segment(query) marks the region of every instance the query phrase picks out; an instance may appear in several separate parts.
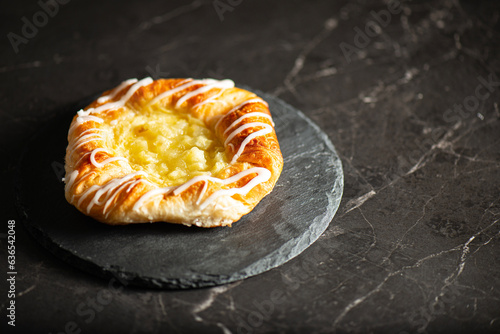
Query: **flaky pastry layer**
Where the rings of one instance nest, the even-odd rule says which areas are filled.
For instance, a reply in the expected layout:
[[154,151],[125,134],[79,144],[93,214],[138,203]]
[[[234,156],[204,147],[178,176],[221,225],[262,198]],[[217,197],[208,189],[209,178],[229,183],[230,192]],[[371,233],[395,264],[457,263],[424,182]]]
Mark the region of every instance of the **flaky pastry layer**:
[[235,87],[231,80],[162,79],[153,81],[150,77],[142,80],[130,79],[102,95],[74,117],[69,130],[65,169],[65,198],[80,211],[104,223],[116,225],[160,221],[206,227],[230,225],[252,210],[262,198],[271,192],[283,168],[283,160],[267,103],[253,93]]

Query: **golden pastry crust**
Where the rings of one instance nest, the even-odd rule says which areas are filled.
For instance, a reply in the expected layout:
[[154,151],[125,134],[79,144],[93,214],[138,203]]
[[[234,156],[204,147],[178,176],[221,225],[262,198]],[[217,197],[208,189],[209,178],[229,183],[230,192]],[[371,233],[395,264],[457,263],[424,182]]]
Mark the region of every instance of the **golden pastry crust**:
[[[104,223],[115,225],[161,221],[206,227],[212,227],[230,225],[252,210],[262,198],[271,192],[282,170],[283,160],[267,103],[251,92],[238,88],[229,80],[162,79],[153,81],[150,77],[139,81],[135,79],[128,80],[112,90],[106,92],[74,117],[69,130],[66,157],[65,195],[68,202],[84,213]],[[114,155],[116,144],[108,132],[125,115],[131,113],[139,114],[150,106],[155,104],[178,113],[186,113],[203,121],[207,128],[213,131],[224,147],[229,163],[215,175],[208,173],[194,177],[181,185],[165,186],[154,182],[145,172],[134,167],[127,158]]]

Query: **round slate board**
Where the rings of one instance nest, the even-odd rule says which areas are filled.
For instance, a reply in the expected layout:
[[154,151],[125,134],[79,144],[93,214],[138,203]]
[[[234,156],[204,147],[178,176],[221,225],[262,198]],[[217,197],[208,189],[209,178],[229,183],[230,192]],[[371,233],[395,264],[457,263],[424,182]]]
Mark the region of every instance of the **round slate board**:
[[30,141],[22,155],[19,167],[19,207],[28,229],[40,243],[65,261],[88,272],[104,277],[115,277],[124,284],[155,288],[190,288],[220,285],[253,276],[278,266],[298,255],[314,242],[327,228],[339,205],[343,190],[343,175],[341,163],[330,140],[317,126],[299,111],[274,96],[256,92],[269,103],[285,163],[281,176],[273,192],[261,201],[255,209],[231,227],[207,229],[165,223],[139,224],[124,226],[108,226],[82,214],[65,201],[64,185],[61,181],[68,130],[72,117],[78,109],[87,105],[90,101],[84,101],[76,108],[57,115]]

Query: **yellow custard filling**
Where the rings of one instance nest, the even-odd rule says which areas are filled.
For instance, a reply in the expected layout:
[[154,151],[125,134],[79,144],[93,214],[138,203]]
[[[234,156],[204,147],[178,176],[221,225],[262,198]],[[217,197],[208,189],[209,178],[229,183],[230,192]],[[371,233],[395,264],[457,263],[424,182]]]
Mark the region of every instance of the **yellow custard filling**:
[[203,121],[186,113],[172,111],[156,105],[137,113],[131,111],[123,114],[115,121],[108,125],[108,147],[113,148],[115,156],[120,156],[128,159],[132,168],[137,171],[143,171],[148,174],[148,179],[163,187],[180,185],[199,175],[207,175],[216,176],[218,172],[228,166],[229,162],[222,144],[211,130],[207,128]]

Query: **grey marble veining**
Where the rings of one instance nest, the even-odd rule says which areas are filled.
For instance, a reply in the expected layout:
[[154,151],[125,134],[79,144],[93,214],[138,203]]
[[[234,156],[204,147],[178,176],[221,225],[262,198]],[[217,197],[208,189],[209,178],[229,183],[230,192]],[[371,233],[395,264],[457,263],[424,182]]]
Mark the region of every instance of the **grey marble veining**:
[[[6,37],[0,50],[2,153],[7,159],[1,170],[3,189],[7,189],[5,219],[15,218],[12,177],[20,150],[39,125],[57,112],[126,78],[150,76],[227,78],[274,95],[300,110],[326,133],[335,147],[344,167],[345,186],[342,203],[330,226],[312,246],[290,262],[256,277],[222,286],[192,291],[163,292],[123,288],[111,281],[103,281],[68,266],[50,255],[18,225],[18,329],[35,328],[34,332],[61,332],[68,323],[74,322],[82,332],[109,333],[201,332],[206,333],[388,333],[459,333],[500,331],[500,256],[500,193],[499,28],[500,8],[497,1],[448,0],[432,1],[402,1],[396,9],[393,1],[231,1],[188,1],[110,2],[95,4],[89,1],[70,1],[15,53]],[[40,8],[36,1],[9,2],[2,28],[3,37],[10,32],[21,34],[24,15],[29,21]],[[7,254],[3,238],[1,252]]]

